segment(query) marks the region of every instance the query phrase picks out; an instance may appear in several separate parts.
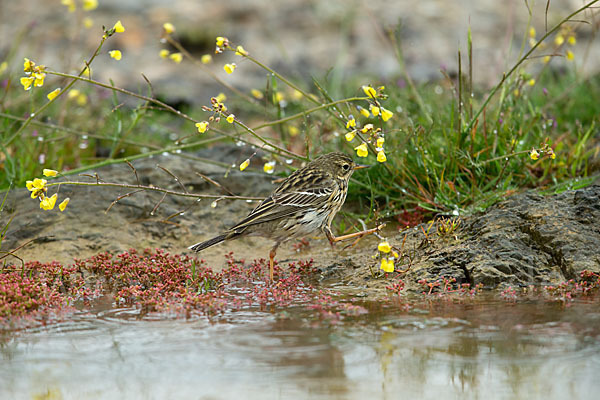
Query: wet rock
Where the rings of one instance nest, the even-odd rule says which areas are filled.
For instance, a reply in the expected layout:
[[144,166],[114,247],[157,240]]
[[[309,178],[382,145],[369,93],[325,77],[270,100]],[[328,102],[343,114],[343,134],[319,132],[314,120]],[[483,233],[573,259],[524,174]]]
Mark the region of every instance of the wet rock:
[[463,219],[463,227],[456,244],[442,246],[438,237],[430,246],[437,249],[430,255],[423,255],[413,268],[408,272],[405,278],[414,281],[421,279],[435,279],[441,276],[454,277],[459,283],[482,284],[487,287],[519,286],[549,284],[575,278],[584,270],[600,271],[600,185],[595,185],[587,188],[546,197],[535,193],[525,193],[516,195],[491,207],[484,213]]

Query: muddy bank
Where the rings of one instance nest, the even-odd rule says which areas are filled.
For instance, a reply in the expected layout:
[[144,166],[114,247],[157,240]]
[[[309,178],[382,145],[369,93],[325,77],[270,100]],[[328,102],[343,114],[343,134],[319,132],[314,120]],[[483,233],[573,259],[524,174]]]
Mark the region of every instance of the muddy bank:
[[[332,251],[325,237],[308,238],[309,246],[289,242],[280,247],[277,259],[280,264],[313,258],[324,283],[350,287],[368,296],[380,294],[391,281],[400,278],[410,287],[419,288],[418,280],[434,281],[442,276],[456,279],[457,283],[483,284],[487,288],[549,284],[576,278],[582,270],[600,271],[600,185],[594,185],[584,189],[548,196],[532,193],[517,194],[495,205],[482,214],[464,217],[458,231],[440,237],[433,227],[427,237],[419,226],[402,232],[390,225],[383,233],[392,245],[402,250],[396,269],[407,271],[382,277],[378,275],[379,261],[374,257],[379,239],[373,237],[365,238],[355,248],[347,249],[340,245]],[[65,213],[39,210],[38,200],[32,200],[24,187],[10,191],[2,220],[2,226],[13,216],[6,239],[2,242],[2,251],[9,251],[29,242],[16,253],[24,261],[58,261],[65,264],[103,252],[120,253],[130,249],[159,248],[172,253],[188,253],[187,246],[210,237],[243,217],[256,204],[248,201],[221,201],[213,208],[212,201],[168,196],[161,202],[162,194],[145,192],[122,198],[106,212],[115,199],[128,193],[130,189],[102,187],[62,186],[58,201],[67,196],[72,199]],[[224,194],[222,190],[202,179],[195,171],[220,182],[231,192],[246,196],[266,196],[274,187],[274,176],[256,172],[235,170],[174,156],[161,156],[133,162],[141,183],[181,191],[180,183],[156,166],[164,167],[177,176],[190,192]],[[266,259],[271,242],[261,238],[246,238],[205,250],[200,255],[210,267],[219,270],[226,264],[225,254],[231,251],[237,260]],[[102,181],[135,183],[136,179],[128,165],[104,166],[95,171]],[[196,155],[208,158],[219,153],[219,159],[229,165],[248,157],[236,148],[223,147],[203,151]],[[18,262],[17,258],[9,257],[10,262]],[[83,181],[90,178],[76,177]]]

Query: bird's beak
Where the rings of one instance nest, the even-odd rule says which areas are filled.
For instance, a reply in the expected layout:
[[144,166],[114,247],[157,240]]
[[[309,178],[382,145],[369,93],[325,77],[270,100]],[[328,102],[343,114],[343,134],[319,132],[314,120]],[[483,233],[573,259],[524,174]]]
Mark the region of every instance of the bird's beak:
[[371,167],[371,165],[364,165],[358,164],[354,166],[353,170],[362,169]]

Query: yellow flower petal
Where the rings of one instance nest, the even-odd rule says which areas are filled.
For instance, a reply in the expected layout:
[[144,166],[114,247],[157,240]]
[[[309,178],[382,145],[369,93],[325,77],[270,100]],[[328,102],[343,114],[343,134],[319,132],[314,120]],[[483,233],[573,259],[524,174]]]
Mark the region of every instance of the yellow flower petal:
[[45,210],[52,210],[54,207],[57,199],[57,195],[56,193],[50,197],[45,197],[40,203],[40,208],[41,208]]
[[98,1],[96,0],[83,0],[83,9],[86,11],[90,11],[96,9],[98,6]]
[[174,54],[170,54],[168,57],[176,63],[179,64],[183,59],[183,55],[180,53],[172,53]]
[[544,63],[548,63],[551,59],[551,56],[547,55],[543,57],[543,61]]
[[569,49],[566,53],[566,59],[569,61],[573,61],[575,57],[573,52],[570,50]]
[[170,53],[170,51],[166,49],[163,49],[159,51],[159,56],[164,59],[168,58]]
[[68,11],[70,12],[74,12],[76,9],[76,5],[74,1],[75,0],[61,0],[61,4],[62,4],[68,7]]
[[35,79],[34,77],[22,77],[20,78],[20,82],[23,86],[25,91],[26,90],[30,90]]
[[83,24],[86,29],[90,29],[93,25],[93,19],[89,17],[85,17],[83,20]]
[[290,136],[294,137],[297,136],[300,132],[299,128],[293,125],[292,124],[289,128],[289,132]]
[[49,177],[53,177],[57,175],[58,173],[58,171],[50,169],[43,169],[43,175]]
[[528,83],[529,86],[534,86],[536,82],[535,79],[534,80],[533,78],[529,80]]
[[218,101],[216,102],[222,103],[226,101],[227,99],[226,95],[224,93],[220,93],[214,98]]
[[26,185],[27,189],[31,191],[35,190],[35,187],[33,185],[33,181],[29,180],[27,182],[26,180]]
[[377,154],[377,161],[381,163],[386,162],[387,158],[384,152],[385,151],[379,151]]
[[393,117],[393,112],[390,111],[382,107],[381,108],[381,115],[384,122],[388,121],[389,119]]
[[70,200],[70,198],[66,198],[59,204],[59,208],[61,212],[63,212],[68,204]]
[[383,241],[378,244],[378,249],[379,251],[384,253],[388,253],[391,251],[391,247],[388,241]]
[[345,139],[350,142],[355,138],[355,132],[357,131],[352,131],[345,134]]
[[395,268],[394,267],[394,260],[390,260],[385,258],[381,260],[381,262],[380,269],[388,273],[394,272]]
[[358,111],[366,118],[370,117],[370,112],[364,108],[359,106],[357,106]]
[[346,128],[348,129],[356,127],[356,120],[353,118],[349,118],[346,124]]
[[376,142],[376,146],[379,148],[382,148],[384,144],[385,140],[383,137],[379,137]]
[[362,143],[362,144],[356,147],[355,148],[356,151],[358,156],[361,157],[367,157],[368,155],[368,148],[366,143]]
[[35,63],[29,59],[28,58],[24,58],[24,72],[32,72],[35,65]]
[[118,20],[113,27],[116,33],[121,33],[125,31],[125,29],[120,20]]
[[366,133],[372,130],[373,130],[373,124],[366,124],[361,130],[362,133]]
[[163,28],[166,34],[172,34],[174,31],[175,33],[175,28],[173,24],[168,22],[167,22],[163,24]]
[[529,155],[532,160],[538,160],[539,156],[538,150],[537,152],[534,148],[530,153]]
[[204,54],[201,58],[201,63],[204,64],[210,64],[212,61],[212,56],[209,54]]
[[240,171],[241,171],[245,170],[249,165],[250,164],[250,160],[248,159],[246,159],[242,164],[241,163],[239,167]]
[[252,96],[259,100],[264,98],[263,92],[257,89],[252,89],[251,92]]
[[264,172],[270,174],[274,173],[275,163],[276,162],[272,161],[264,164],[263,169]]
[[563,35],[557,35],[554,41],[557,46],[559,46],[563,44],[565,40]]
[[226,121],[231,124],[234,122],[235,116],[234,114],[231,114],[227,116]]
[[203,133],[207,131],[209,124],[207,121],[203,121],[201,122],[195,124],[195,125],[197,128],[199,133]]
[[120,50],[110,50],[109,53],[110,57],[117,60],[121,60],[122,56],[122,54]]
[[379,107],[372,105],[370,105],[370,110],[373,115],[374,116],[378,116],[380,112],[380,111]]
[[375,98],[377,96],[377,92],[376,91],[372,86],[368,85],[369,86],[362,86],[362,89],[363,91],[367,96],[371,98]]
[[216,36],[216,46],[219,47],[223,47],[228,45],[228,39],[225,37],[218,36],[217,38]]
[[576,43],[576,38],[574,36],[570,36],[567,40],[570,45],[575,45]]
[[232,74],[234,71],[236,67],[236,64],[234,63],[227,63],[229,64],[225,64],[223,68],[227,74]]
[[536,34],[536,31],[534,27],[530,27],[529,32],[529,37],[534,38],[535,38]]

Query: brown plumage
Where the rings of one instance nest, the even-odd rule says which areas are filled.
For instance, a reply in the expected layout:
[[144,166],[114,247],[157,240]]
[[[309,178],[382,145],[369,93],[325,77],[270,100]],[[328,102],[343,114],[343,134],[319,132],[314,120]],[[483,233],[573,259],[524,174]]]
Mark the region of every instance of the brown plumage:
[[331,230],[331,223],[346,199],[349,179],[355,169],[365,167],[357,164],[348,155],[336,152],[323,155],[314,160],[285,179],[275,191],[258,205],[249,215],[237,224],[221,234],[209,240],[195,244],[189,248],[197,252],[221,242],[235,239],[245,236],[260,236],[272,239],[276,242],[270,252],[270,278],[273,279],[273,260],[279,245],[289,239],[307,236],[319,230],[325,234],[331,243],[341,239],[334,236]]

